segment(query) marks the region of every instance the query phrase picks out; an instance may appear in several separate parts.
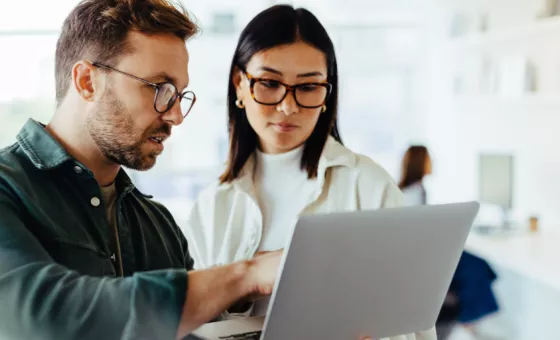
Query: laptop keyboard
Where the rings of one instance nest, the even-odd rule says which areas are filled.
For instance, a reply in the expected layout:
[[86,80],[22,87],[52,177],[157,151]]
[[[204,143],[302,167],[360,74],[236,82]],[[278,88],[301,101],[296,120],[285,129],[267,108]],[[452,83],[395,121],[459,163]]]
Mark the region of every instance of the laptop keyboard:
[[221,337],[218,339],[231,340],[259,340],[262,333],[262,331],[255,331],[257,332],[252,332],[236,334],[227,336]]

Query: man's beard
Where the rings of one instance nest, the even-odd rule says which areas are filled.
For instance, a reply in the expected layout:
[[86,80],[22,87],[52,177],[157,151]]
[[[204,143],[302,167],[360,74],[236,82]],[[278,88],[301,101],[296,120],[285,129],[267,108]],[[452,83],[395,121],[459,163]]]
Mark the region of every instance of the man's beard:
[[[142,132],[137,131],[132,118],[124,106],[118,99],[114,97],[114,93],[108,88],[107,94],[103,99],[97,111],[88,116],[86,123],[86,128],[104,156],[109,160],[128,168],[141,171],[147,170],[153,167],[159,152],[153,152],[146,154],[142,154],[142,146],[146,139]],[[169,132],[169,126],[164,126],[167,128],[164,132]]]

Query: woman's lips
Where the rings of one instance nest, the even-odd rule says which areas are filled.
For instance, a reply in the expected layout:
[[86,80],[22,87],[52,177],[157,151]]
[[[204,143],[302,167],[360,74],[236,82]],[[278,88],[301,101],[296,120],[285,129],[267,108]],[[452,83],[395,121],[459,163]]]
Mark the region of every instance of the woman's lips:
[[274,129],[280,132],[287,133],[285,132],[290,132],[296,129],[297,127],[298,126],[288,123],[273,123],[272,125]]

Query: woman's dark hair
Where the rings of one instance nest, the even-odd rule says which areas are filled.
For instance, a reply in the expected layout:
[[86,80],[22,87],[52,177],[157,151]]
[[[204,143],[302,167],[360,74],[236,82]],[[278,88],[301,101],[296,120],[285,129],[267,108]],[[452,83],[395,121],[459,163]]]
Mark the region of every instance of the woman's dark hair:
[[405,154],[403,158],[401,179],[399,185],[399,189],[404,189],[414,184],[419,182],[423,179],[427,172],[426,165],[430,157],[428,150],[425,146],[414,145],[409,147]]
[[276,5],[258,14],[245,28],[242,32],[237,45],[230,70],[228,93],[228,112],[229,152],[226,171],[220,177],[221,183],[231,182],[239,176],[246,162],[258,146],[258,138],[256,133],[250,125],[246,115],[245,109],[241,109],[236,106],[236,90],[233,80],[235,72],[244,71],[251,58],[259,52],[278,46],[301,41],[311,45],[325,53],[327,62],[328,76],[327,80],[332,86],[332,91],[326,103],[327,110],[321,114],[314,130],[305,144],[301,164],[302,170],[306,170],[310,179],[317,176],[319,160],[329,134],[342,143],[339,135],[337,123],[338,91],[337,63],[333,44],[325,29],[315,16],[307,10],[301,8],[297,9],[288,5]]

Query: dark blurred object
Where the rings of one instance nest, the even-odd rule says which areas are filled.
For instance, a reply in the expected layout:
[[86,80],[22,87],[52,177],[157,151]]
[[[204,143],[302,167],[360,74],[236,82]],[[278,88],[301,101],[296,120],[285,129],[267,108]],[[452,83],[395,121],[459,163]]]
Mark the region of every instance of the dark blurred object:
[[458,323],[465,324],[472,323],[480,320],[485,317],[498,311],[499,309],[495,296],[492,290],[492,284],[498,277],[486,261],[468,252],[463,252],[454,276],[447,296],[437,320],[436,325],[439,340],[445,340],[449,335],[454,325]]

